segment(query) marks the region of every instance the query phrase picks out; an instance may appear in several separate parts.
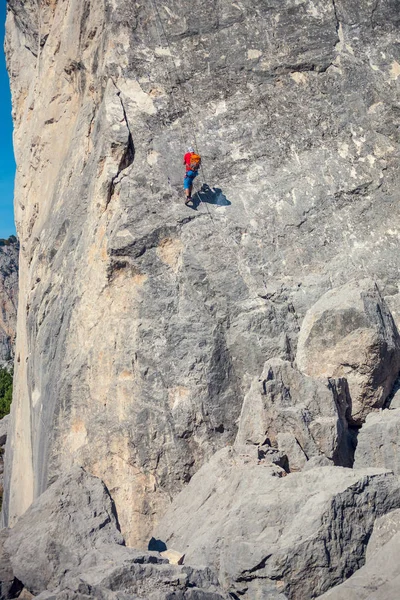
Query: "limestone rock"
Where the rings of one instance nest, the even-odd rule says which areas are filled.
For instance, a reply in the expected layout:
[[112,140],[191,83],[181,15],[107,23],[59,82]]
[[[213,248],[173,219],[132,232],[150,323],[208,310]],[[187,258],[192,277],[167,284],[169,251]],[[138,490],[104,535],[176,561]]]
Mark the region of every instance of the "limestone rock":
[[170,564],[182,565],[184,563],[184,559],[185,555],[172,549],[170,549],[160,553],[163,558],[167,559]]
[[313,377],[344,377],[348,380],[352,404],[352,419],[359,424],[371,410],[382,407],[392,388],[400,370],[400,337],[390,312],[373,282],[368,280],[349,283],[325,293],[307,313],[303,321],[299,336],[296,361],[300,370]]
[[15,577],[14,571],[11,563],[9,554],[5,548],[5,543],[8,538],[9,533],[9,529],[2,529],[0,532],[0,600],[7,600],[15,598],[19,595],[23,587],[22,583]]
[[292,367],[289,362],[274,359],[266,363],[261,376],[255,379],[249,392],[244,399],[236,442],[239,446],[245,444],[255,444],[261,447],[268,445],[275,447],[288,457],[290,471],[301,470],[310,458],[323,455],[335,464],[351,467],[353,454],[351,437],[348,431],[347,417],[350,409],[347,384],[345,380],[332,380],[324,382],[304,375]]
[[[6,51],[13,99],[15,153],[18,166],[15,199],[17,229],[21,244],[19,312],[16,357],[15,396],[5,468],[4,524],[12,525],[54,480],[77,463],[101,478],[112,493],[127,543],[145,548],[155,523],[171,501],[215,451],[234,442],[243,399],[269,359],[295,360],[299,327],[306,313],[325,291],[367,276],[397,294],[400,263],[397,233],[400,224],[398,117],[398,13],[396,1],[344,0],[201,1],[165,0],[155,13],[153,2],[70,0],[11,0],[8,4]],[[189,142],[195,144],[204,161],[196,184],[196,210],[184,207],[182,191],[182,156]]]
[[4,447],[6,443],[10,422],[10,417],[11,416],[7,415],[1,419],[0,420],[0,447]]
[[396,534],[400,532],[400,510],[393,510],[375,521],[374,527],[368,543],[366,555],[366,563],[369,564],[374,560],[374,555],[382,550],[382,549]]
[[118,528],[118,524],[113,503],[103,483],[97,478],[90,475],[77,466],[69,473],[61,477],[41,496],[19,520],[10,533],[5,543],[6,550],[9,554],[13,569],[16,576],[31,593],[37,594],[47,589],[54,589],[59,585],[67,572],[76,570],[90,550],[112,544],[124,544],[123,538]]
[[[219,588],[216,578],[209,570],[199,570],[171,565],[163,565],[151,564],[143,566],[139,564],[133,569],[131,564],[127,563],[125,569],[120,566],[113,570],[109,569],[109,573],[105,577],[100,575],[100,570],[95,578],[89,573],[79,578],[79,586],[82,581],[90,580],[89,589],[117,590],[141,600],[168,600],[176,597],[183,600],[227,600],[229,596]],[[100,583],[92,583],[96,580]]]
[[0,419],[0,493],[1,497],[3,496],[4,472],[4,459],[5,445],[6,443],[10,420],[10,415],[6,415],[3,419]]
[[368,415],[365,423],[360,430],[357,437],[357,446],[355,454],[355,461],[354,466],[358,468],[363,468],[367,466],[385,468],[393,471],[396,475],[400,476],[400,409],[393,410],[385,410],[372,414]]
[[313,457],[304,464],[303,470],[306,471],[315,468],[315,467],[332,466],[332,464],[330,460],[323,455],[319,455],[321,456],[317,456]]
[[[94,598],[116,598],[126,597],[142,599],[168,600],[174,592],[177,599],[222,600],[227,597],[220,589],[217,578],[211,570],[201,570],[171,565],[173,556],[163,557],[157,552],[142,552],[125,547],[112,501],[103,483],[77,466],[71,472],[58,479],[28,510],[11,530],[3,529],[0,547],[0,581],[5,598],[12,582],[14,591],[20,590],[24,585],[29,592],[44,598],[59,598],[88,596]],[[176,562],[182,564],[181,554]]]
[[185,553],[185,563],[196,566],[215,565],[219,570],[220,583],[243,598],[286,598],[300,600],[314,597],[344,579],[364,563],[366,544],[376,517],[400,506],[400,483],[391,473],[372,469],[358,471],[337,467],[320,467],[281,478],[273,468],[246,461],[232,448],[219,451],[193,478],[189,484],[174,501],[157,528],[154,536]]
[[57,589],[38,595],[43,600],[52,598],[79,597],[79,595],[102,599],[134,598],[140,600],[168,600],[172,598],[182,600],[228,600],[228,595],[220,589],[216,576],[210,569],[197,570],[192,568],[173,565],[155,553],[137,552],[133,549],[115,545],[102,547],[89,553],[82,562],[77,574],[67,574],[65,579]]
[[385,407],[388,408],[393,409],[391,410],[400,408],[400,378],[398,377],[394,384],[392,391],[390,395],[385,404]]
[[20,593],[19,592],[18,599],[21,600],[31,600],[36,597],[34,596],[25,588],[24,587]]
[[14,350],[16,330],[18,295],[18,266],[19,244],[18,240],[12,235],[9,239],[5,240],[0,239],[0,366],[10,365],[14,356]]
[[351,576],[348,580],[319,597],[319,600],[393,600],[399,597],[400,591],[400,567],[398,558],[400,550],[400,512],[396,510],[389,513],[376,521],[367,549],[367,561],[365,565]]
[[390,402],[390,408],[393,409],[399,409],[400,407],[400,390],[398,389],[397,388],[396,392]]

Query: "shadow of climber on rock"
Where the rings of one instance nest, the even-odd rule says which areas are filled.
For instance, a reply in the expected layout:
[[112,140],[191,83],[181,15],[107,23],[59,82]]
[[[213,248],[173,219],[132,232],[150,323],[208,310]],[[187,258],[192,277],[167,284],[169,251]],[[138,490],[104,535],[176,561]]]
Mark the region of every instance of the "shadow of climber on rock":
[[196,210],[201,202],[210,204],[218,206],[230,206],[231,202],[226,198],[221,189],[216,187],[212,188],[206,184],[203,184],[200,190],[192,195],[192,206],[189,207]]

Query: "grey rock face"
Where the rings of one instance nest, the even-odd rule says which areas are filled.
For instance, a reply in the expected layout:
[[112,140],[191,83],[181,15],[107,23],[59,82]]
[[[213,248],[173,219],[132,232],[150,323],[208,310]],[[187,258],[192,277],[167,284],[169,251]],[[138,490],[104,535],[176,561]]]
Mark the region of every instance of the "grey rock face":
[[[326,291],[366,277],[378,282],[383,295],[398,293],[399,254],[397,238],[400,219],[398,161],[398,14],[396,2],[297,0],[255,2],[165,0],[156,13],[152,2],[70,0],[45,2],[14,0],[8,3],[7,56],[12,88],[17,163],[16,216],[21,245],[21,309],[19,317],[15,400],[7,456],[4,520],[11,525],[58,475],[78,463],[100,477],[112,493],[127,542],[144,547],[159,516],[197,470],[217,450],[235,441],[244,396],[269,359],[295,360],[298,334],[304,315]],[[182,156],[188,143],[195,144],[203,158],[204,171],[198,178],[197,211],[184,207],[182,195]]]
[[119,556],[116,562],[105,553],[103,562],[85,572],[75,579],[68,579],[65,588],[61,587],[50,594],[45,592],[38,597],[43,598],[62,598],[71,593],[86,595],[92,598],[132,598],[139,600],[198,600],[226,600],[230,597],[219,587],[215,575],[208,570],[197,570],[186,567],[178,567],[166,564],[145,555],[136,557],[131,549],[123,549],[126,555],[123,561]]
[[393,410],[384,410],[376,414],[372,414],[368,416],[365,423],[359,432],[357,439],[357,446],[355,454],[355,461],[354,466],[360,468],[368,466],[385,468],[393,471],[396,475],[400,475],[400,409]]
[[156,552],[141,552],[125,547],[111,499],[103,483],[80,468],[76,468],[58,480],[28,509],[12,530],[2,529],[0,543],[0,582],[3,598],[14,597],[6,594],[11,587],[15,593],[24,587],[30,592],[43,598],[87,597],[98,598],[129,598],[162,600],[172,598],[207,600],[222,600],[227,597],[220,589],[215,574],[209,570],[202,571],[171,565]]
[[22,583],[16,579],[10,560],[10,557],[5,548],[5,543],[8,539],[9,531],[8,529],[2,529],[0,532],[0,600],[9,600],[17,597],[23,588]]
[[4,489],[4,457],[5,447],[8,431],[9,429],[10,417],[11,416],[7,415],[0,420],[0,492],[2,498]]
[[234,449],[225,449],[218,452],[194,477],[173,503],[158,527],[155,536],[186,555],[186,563],[198,566],[213,565],[218,568],[221,583],[245,598],[286,598],[299,600],[313,598],[344,579],[364,562],[366,545],[376,517],[400,506],[400,489],[398,479],[388,472],[370,469],[359,471],[335,467],[323,467],[284,476],[277,469],[242,460]]
[[47,591],[41,593],[38,597],[42,600],[53,598],[92,598],[107,599],[132,598],[139,600],[168,600],[177,598],[179,600],[227,600],[228,596],[219,586],[215,574],[208,569],[198,570],[187,567],[179,567],[169,564],[156,553],[139,553],[130,548],[111,546],[104,546],[99,550],[89,553],[73,576],[68,574],[59,587],[51,592]]
[[10,415],[7,415],[1,419],[0,420],[0,447],[4,447],[6,443],[9,428],[10,424]]
[[375,522],[374,527],[368,543],[366,555],[366,563],[369,564],[374,560],[374,555],[382,550],[382,549],[400,530],[400,510],[394,510],[379,518]]
[[117,521],[112,501],[103,483],[80,468],[76,468],[56,481],[31,507],[19,520],[12,530],[4,545],[11,558],[14,574],[34,595],[44,590],[56,588],[67,572],[76,570],[88,552],[94,548],[112,544],[123,544],[123,538],[118,529]]
[[335,464],[346,466],[352,466],[352,457],[351,438],[348,433],[347,419],[350,415],[350,402],[346,380],[319,381],[303,375],[288,363],[275,358],[265,364],[261,377],[255,379],[249,392],[244,399],[236,442],[239,446],[244,444],[269,445],[275,447],[288,457],[290,471],[301,470],[311,457],[323,455]]
[[393,600],[399,596],[400,586],[400,567],[398,558],[400,547],[400,514],[398,510],[390,512],[376,521],[367,549],[367,563],[345,582],[319,597],[322,600]]
[[19,244],[17,239],[12,235],[8,240],[0,240],[0,366],[11,365],[14,354],[14,350],[16,331],[18,296],[18,266]]
[[382,407],[392,388],[400,370],[400,337],[390,312],[373,282],[369,280],[350,283],[328,292],[309,310],[304,319],[300,330],[296,361],[300,370],[311,376],[345,377],[348,381],[352,403],[352,419],[359,424],[372,409]]
[[400,407],[400,388],[399,390],[398,385],[399,381],[398,380],[395,385],[396,390],[393,396],[390,401],[390,409],[399,409]]
[[118,591],[112,591],[102,588],[86,586],[85,584],[80,584],[75,588],[68,587],[68,589],[56,592],[40,594],[37,598],[40,600],[89,600],[93,599],[100,600],[191,600],[224,600],[228,597],[211,592],[206,592],[194,588],[184,591],[180,590],[175,577],[171,584],[171,590],[166,592],[159,590],[151,593],[145,597]]

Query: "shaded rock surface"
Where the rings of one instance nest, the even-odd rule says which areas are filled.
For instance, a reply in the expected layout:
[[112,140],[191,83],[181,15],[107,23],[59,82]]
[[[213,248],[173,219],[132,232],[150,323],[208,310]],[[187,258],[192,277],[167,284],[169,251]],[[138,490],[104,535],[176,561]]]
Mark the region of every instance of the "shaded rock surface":
[[352,403],[351,417],[357,423],[361,423],[372,409],[382,407],[391,390],[400,370],[400,337],[390,311],[373,282],[369,280],[357,281],[327,292],[307,313],[300,328],[296,360],[297,365],[302,372],[315,377],[345,377],[348,381]]
[[11,416],[7,415],[0,420],[0,497],[3,498],[4,486],[4,454],[8,431],[9,429],[10,417]]
[[[268,359],[295,361],[299,330],[305,315],[325,292],[367,277],[377,282],[383,296],[398,295],[399,252],[398,3],[344,0],[217,1],[187,2],[183,0],[136,3],[126,0],[48,0],[9,0],[6,49],[13,96],[17,172],[15,205],[18,232],[21,241],[20,288],[15,397],[6,452],[4,522],[11,526],[60,474],[79,464],[102,479],[114,498],[126,543],[145,547],[154,525],[174,498],[212,454],[235,440],[243,399]],[[195,144],[204,161],[196,194],[197,211],[182,205],[182,156],[189,142]],[[379,379],[365,406],[379,405],[390,380]]]
[[236,442],[238,446],[245,444],[254,444],[260,446],[274,446],[288,457],[290,471],[300,470],[311,457],[323,455],[337,465],[352,466],[353,447],[347,419],[350,415],[351,405],[346,380],[319,381],[303,375],[288,363],[274,358],[265,364],[261,377],[256,378],[244,400]]
[[0,238],[0,366],[11,366],[14,355],[15,338],[16,334],[17,320],[18,290],[18,269],[19,241],[13,236],[5,240]]
[[16,598],[20,593],[23,588],[23,584],[15,577],[9,554],[5,548],[5,543],[8,537],[9,531],[8,529],[2,529],[0,532],[0,600],[7,600]]
[[163,600],[174,598],[185,600],[221,600],[228,597],[220,589],[215,574],[209,570],[201,571],[172,565],[157,552],[141,552],[125,547],[112,501],[103,483],[76,466],[70,473],[58,479],[28,510],[11,530],[3,529],[1,533],[0,556],[0,583],[4,599],[14,597],[7,594],[12,583],[15,594],[25,587],[29,592],[44,598],[128,598]]
[[4,447],[6,443],[9,428],[10,424],[10,415],[7,415],[1,419],[0,420],[0,447]]
[[400,566],[398,558],[400,549],[400,510],[391,512],[377,520],[367,548],[367,563],[345,582],[318,598],[325,600],[393,600],[398,597],[400,586]]
[[220,450],[194,477],[189,484],[174,501],[156,530],[156,537],[185,554],[186,563],[198,566],[212,565],[219,569],[220,582],[244,598],[288,598],[292,600],[313,598],[345,578],[364,563],[366,546],[376,517],[398,507],[400,500],[400,487],[398,479],[389,472],[370,469],[358,471],[335,467],[323,467],[285,476],[277,467],[268,467],[245,460],[233,449]]

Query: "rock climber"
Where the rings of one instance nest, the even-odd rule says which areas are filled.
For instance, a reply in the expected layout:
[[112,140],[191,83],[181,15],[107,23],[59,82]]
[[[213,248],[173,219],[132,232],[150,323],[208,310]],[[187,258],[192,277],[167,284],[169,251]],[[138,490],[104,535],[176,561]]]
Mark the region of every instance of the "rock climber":
[[188,205],[192,200],[192,196],[193,182],[195,178],[198,174],[201,162],[201,157],[195,152],[193,147],[189,147],[187,152],[184,156],[183,163],[186,167],[186,171],[184,181],[184,188],[186,197],[185,204]]

